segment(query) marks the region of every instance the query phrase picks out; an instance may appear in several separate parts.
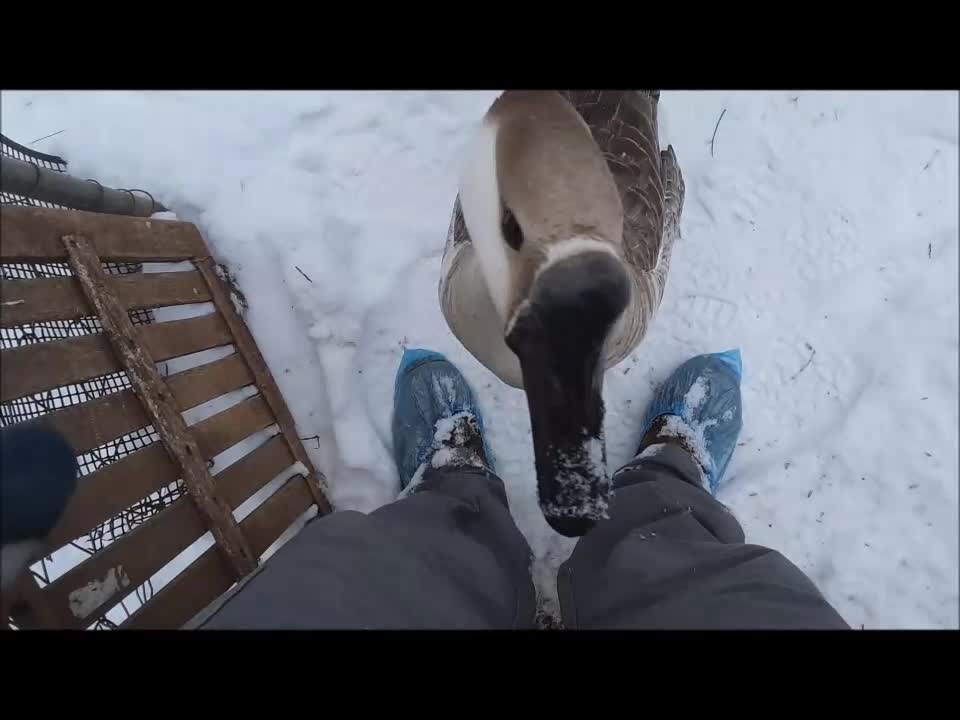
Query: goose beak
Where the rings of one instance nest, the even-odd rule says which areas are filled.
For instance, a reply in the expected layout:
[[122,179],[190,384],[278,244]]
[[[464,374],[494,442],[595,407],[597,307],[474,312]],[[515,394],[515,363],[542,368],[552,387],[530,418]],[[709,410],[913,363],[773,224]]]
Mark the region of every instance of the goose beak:
[[540,272],[507,333],[506,342],[519,358],[532,426],[540,507],[548,523],[560,534],[570,537],[582,536],[605,516],[612,482],[606,468],[602,390],[604,369],[602,354],[607,335],[630,300],[630,283],[621,262],[612,254],[594,251],[575,255],[556,262]]

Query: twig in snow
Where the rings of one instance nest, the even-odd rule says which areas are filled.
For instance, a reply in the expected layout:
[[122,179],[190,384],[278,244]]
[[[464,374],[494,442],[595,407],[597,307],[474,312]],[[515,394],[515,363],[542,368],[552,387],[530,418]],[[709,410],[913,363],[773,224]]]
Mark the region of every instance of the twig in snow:
[[811,363],[816,352],[808,342],[806,347],[811,350],[811,355],[804,364],[790,379],[792,381],[796,380],[796,379]]
[[27,144],[31,145],[35,144],[35,143],[49,138],[61,134],[67,130],[62,130],[51,134],[32,141]]
[[715,140],[717,132],[720,122],[725,114],[727,108],[724,108],[721,113],[716,123],[710,143],[711,153],[711,157],[714,157],[714,148]]
[[928,259],[931,259],[932,255],[932,243],[928,243]]
[[939,149],[936,149],[930,159],[925,163],[921,171],[922,172],[926,171],[939,154]]
[[313,283],[312,279],[303,272],[299,267],[295,265],[295,269],[308,281],[311,283]]
[[313,436],[298,438],[302,441],[315,440],[317,444],[315,449],[320,450],[320,439],[318,434]]

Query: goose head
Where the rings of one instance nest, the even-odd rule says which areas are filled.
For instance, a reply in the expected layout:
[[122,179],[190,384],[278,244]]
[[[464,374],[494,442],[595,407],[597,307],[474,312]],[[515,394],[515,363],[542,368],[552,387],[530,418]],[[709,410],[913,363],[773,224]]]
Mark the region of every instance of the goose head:
[[622,253],[623,209],[615,181],[589,129],[575,109],[557,92],[506,92],[490,108],[468,152],[459,195],[464,221],[473,243],[479,267],[502,326],[506,344],[518,358],[530,413],[541,511],[554,529],[567,536],[580,536],[606,514],[610,483],[605,460],[603,385],[604,351],[631,300],[632,284]]

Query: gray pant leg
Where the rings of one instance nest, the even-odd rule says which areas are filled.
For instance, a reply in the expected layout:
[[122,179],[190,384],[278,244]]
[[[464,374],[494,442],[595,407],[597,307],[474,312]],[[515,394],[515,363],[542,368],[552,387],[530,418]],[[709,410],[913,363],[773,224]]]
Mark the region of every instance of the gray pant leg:
[[730,512],[699,485],[699,470],[690,455],[680,448],[668,445],[660,453],[621,470],[615,477],[616,493],[611,504],[610,519],[602,522],[580,540],[570,559],[561,566],[558,579],[560,602],[566,628],[845,628],[849,627],[804,574],[781,554],[760,546],[745,544],[742,528]]
[[532,626],[537,602],[530,572],[530,548],[510,515],[502,481],[479,468],[428,470],[419,491],[368,514],[346,511],[315,519],[273,556],[241,588],[226,599],[202,625],[206,629],[423,628],[524,628]]

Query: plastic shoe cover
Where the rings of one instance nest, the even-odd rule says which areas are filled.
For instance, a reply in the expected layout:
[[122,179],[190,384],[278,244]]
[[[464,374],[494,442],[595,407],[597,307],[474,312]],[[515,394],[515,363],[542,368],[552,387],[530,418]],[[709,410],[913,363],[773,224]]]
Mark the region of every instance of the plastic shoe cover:
[[[402,488],[406,488],[420,466],[426,463],[436,448],[434,443],[438,420],[469,412],[475,418],[482,435],[483,429],[482,419],[471,389],[456,367],[440,353],[423,349],[409,349],[404,351],[397,373],[395,383],[392,428],[394,455],[400,478]],[[484,450],[488,468],[493,470],[493,460],[484,440]]]
[[716,493],[732,455],[742,426],[742,414],[740,385],[742,373],[742,364],[739,349],[696,356],[680,366],[657,390],[644,420],[645,435],[658,416],[669,416],[661,434],[679,435],[694,451],[694,455],[704,469],[710,493]]

